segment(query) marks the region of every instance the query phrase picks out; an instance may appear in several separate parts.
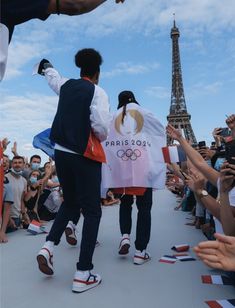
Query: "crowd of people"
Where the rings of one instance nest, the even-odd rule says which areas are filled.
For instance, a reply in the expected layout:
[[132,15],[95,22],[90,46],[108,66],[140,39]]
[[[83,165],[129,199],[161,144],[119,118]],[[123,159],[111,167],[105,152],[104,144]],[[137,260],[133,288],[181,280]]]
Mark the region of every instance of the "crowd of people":
[[226,118],[227,127],[223,128],[215,128],[212,134],[215,140],[209,148],[202,142],[197,145],[190,145],[188,141],[182,136],[181,131],[170,125],[167,126],[167,133],[172,139],[177,140],[187,154],[187,162],[179,164],[169,164],[168,169],[167,186],[171,191],[179,196],[179,205],[175,208],[176,210],[191,211],[195,218],[192,224],[197,228],[202,230],[209,241],[199,243],[194,249],[195,253],[208,265],[213,268],[221,269],[225,271],[231,271],[226,273],[232,280],[235,285],[234,274],[235,268],[233,263],[235,255],[234,245],[235,239],[235,157],[235,116],[234,114]]

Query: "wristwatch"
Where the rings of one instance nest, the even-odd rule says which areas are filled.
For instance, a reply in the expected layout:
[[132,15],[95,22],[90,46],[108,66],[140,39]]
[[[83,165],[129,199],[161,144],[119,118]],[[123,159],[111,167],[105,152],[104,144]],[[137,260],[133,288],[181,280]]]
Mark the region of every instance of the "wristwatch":
[[199,194],[200,198],[201,198],[205,197],[209,195],[207,191],[205,190],[201,190]]

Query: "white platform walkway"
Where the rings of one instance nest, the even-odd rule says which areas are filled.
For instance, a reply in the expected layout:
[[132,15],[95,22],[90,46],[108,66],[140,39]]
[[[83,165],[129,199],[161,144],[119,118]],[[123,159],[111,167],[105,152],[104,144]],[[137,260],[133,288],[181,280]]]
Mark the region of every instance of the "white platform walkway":
[[[201,275],[218,273],[209,269],[199,260],[190,262],[177,262],[173,265],[157,262],[165,254],[172,254],[171,247],[175,244],[189,243],[192,247],[204,238],[201,232],[193,227],[184,225],[189,214],[172,210],[176,204],[175,196],[167,191],[154,192],[154,202],[152,212],[152,232],[150,244],[148,249],[152,257],[151,261],[141,266],[137,266],[132,263],[132,259],[134,251],[134,245],[132,245],[130,255],[125,258],[120,258],[117,252],[120,239],[118,220],[118,205],[104,208],[99,235],[100,246],[96,248],[94,258],[95,269],[103,278],[101,285],[85,293],[77,294],[71,292],[71,285],[78,253],[80,247],[69,247],[63,238],[61,244],[56,249],[54,256],[55,276],[47,278],[38,271],[35,256],[43,243],[46,235],[31,236],[24,230],[17,231],[9,236],[9,243],[0,245],[0,308],[70,308],[74,307],[87,308],[169,308],[173,307],[180,308],[192,308],[209,307],[203,302],[206,300],[235,298],[235,288],[231,286],[206,285],[201,283]],[[133,220],[132,243],[134,241],[136,214],[136,209],[133,209]],[[189,255],[194,255],[191,249]]]

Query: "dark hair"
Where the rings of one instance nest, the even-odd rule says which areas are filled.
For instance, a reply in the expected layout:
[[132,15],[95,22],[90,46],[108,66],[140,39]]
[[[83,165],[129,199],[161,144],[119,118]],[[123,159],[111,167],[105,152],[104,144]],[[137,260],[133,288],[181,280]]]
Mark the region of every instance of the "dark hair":
[[126,116],[126,108],[127,104],[131,103],[135,103],[139,105],[139,104],[136,100],[133,92],[128,90],[127,90],[120,92],[118,96],[118,101],[119,101],[117,109],[121,109],[119,108],[123,107],[122,116],[122,125],[124,121],[124,117]]
[[30,160],[30,164],[32,162],[33,158],[35,158],[40,159],[41,162],[41,158],[40,156],[35,154],[36,155],[31,156]]
[[32,174],[32,173],[37,172],[39,173],[38,179],[40,179],[42,176],[42,174],[40,170],[32,170],[29,174],[28,178],[30,178]]
[[88,77],[93,77],[95,74],[100,72],[100,65],[102,64],[103,60],[99,52],[91,48],[86,48],[86,49],[79,50],[75,56],[75,62],[76,66],[80,68],[81,70],[80,76],[83,77],[87,76]]
[[14,156],[12,159],[12,161],[18,159],[19,159],[23,160],[24,163],[24,158],[24,157],[17,155],[18,156]]

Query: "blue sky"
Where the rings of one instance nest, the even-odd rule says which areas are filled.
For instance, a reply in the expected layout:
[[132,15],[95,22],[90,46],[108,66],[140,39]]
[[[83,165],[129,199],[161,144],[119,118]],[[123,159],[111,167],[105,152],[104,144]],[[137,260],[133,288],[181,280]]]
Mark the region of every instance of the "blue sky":
[[211,133],[214,127],[225,126],[225,115],[235,113],[234,107],[235,89],[235,0],[229,0],[128,0],[123,4],[116,5],[113,1],[109,0],[93,12],[80,16],[50,16],[47,21],[34,20],[16,27],[9,50],[9,56],[6,76],[0,85],[0,119],[1,125],[0,138],[7,137],[11,142],[7,153],[10,153],[10,145],[17,140],[19,154],[29,157],[35,153],[41,154],[45,162],[46,158],[40,151],[33,149],[32,140],[34,135],[50,126],[56,110],[58,98],[49,88],[44,78],[38,75],[32,76],[33,65],[43,58],[48,58],[64,77],[79,78],[79,71],[74,64],[74,55],[80,48],[91,47],[97,49],[102,54],[104,62],[101,68],[101,75],[100,84],[109,95],[112,112],[116,110],[118,93],[123,90],[132,90],[135,94],[137,100],[142,106],[151,110],[162,123],[166,125],[166,117],[169,113],[171,89],[171,71],[172,43],[170,37],[170,32],[173,22],[173,13],[176,13],[176,23],[180,31],[180,41],[181,61],[186,102],[188,111],[192,117],[191,121],[197,140],[206,140],[209,144],[212,140]]

